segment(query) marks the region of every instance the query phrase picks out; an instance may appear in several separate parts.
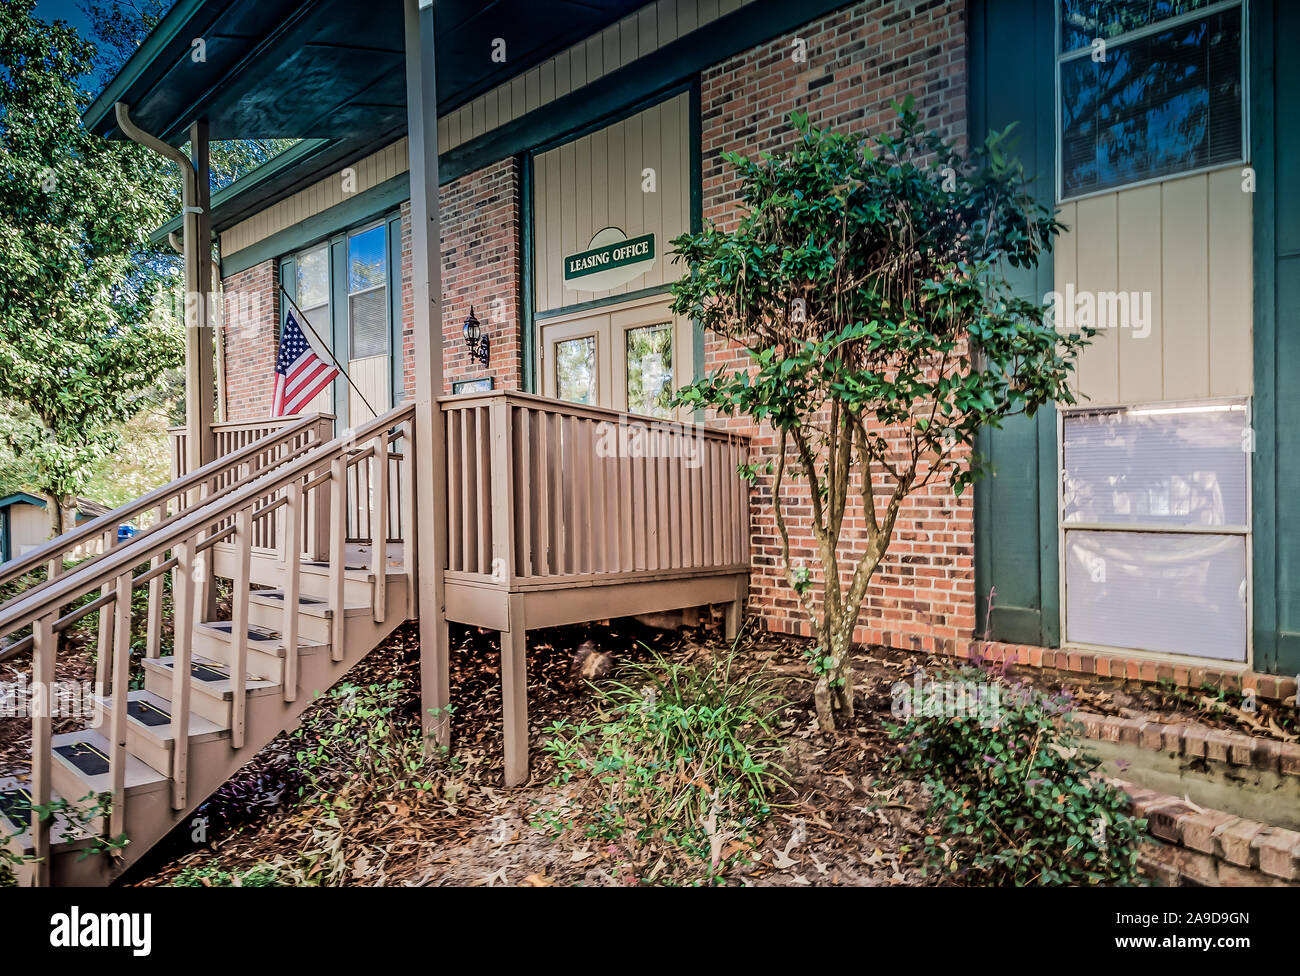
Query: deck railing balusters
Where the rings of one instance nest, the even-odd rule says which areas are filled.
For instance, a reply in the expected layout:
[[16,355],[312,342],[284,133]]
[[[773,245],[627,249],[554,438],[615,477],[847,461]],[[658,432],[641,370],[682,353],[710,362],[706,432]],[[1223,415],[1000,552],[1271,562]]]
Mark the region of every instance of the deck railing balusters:
[[331,656],[334,661],[341,660],[344,654],[346,557],[346,523],[348,458],[342,454],[331,463],[331,481],[333,516],[331,520],[332,535],[329,553],[329,567],[328,604],[333,616],[331,630]]
[[383,431],[374,439],[375,453],[371,460],[375,476],[371,499],[370,523],[371,529],[371,571],[374,577],[373,588],[373,618],[376,623],[383,623],[386,613],[387,539],[389,493],[388,482],[389,454],[389,436],[387,431]]
[[52,817],[42,816],[41,808],[48,808],[52,799],[51,774],[52,720],[54,704],[54,685],[57,647],[53,627],[57,614],[57,610],[33,622],[33,652],[32,767],[32,807],[30,830],[35,861],[35,879],[38,886],[49,886],[51,853],[50,832]]
[[[127,740],[127,718],[129,706],[133,575],[129,570],[118,577],[113,606],[116,626],[111,654],[113,659],[111,692],[113,707],[110,728],[110,764],[111,796],[109,837],[117,838],[125,832],[125,776]],[[100,612],[105,614],[110,607],[106,605]]]
[[287,503],[285,507],[284,530],[287,551],[284,558],[284,608],[281,638],[284,653],[283,676],[283,698],[287,703],[296,700],[297,692],[299,663],[298,654],[298,607],[300,592],[301,568],[302,559],[297,542],[300,538],[303,515],[304,494],[301,479],[295,479],[285,488]]
[[242,749],[245,738],[247,664],[249,642],[249,613],[251,574],[252,524],[252,505],[239,510],[235,517],[235,532],[234,537],[236,565],[231,582],[232,590],[231,642],[232,660],[230,679],[232,687],[231,744],[233,749]]

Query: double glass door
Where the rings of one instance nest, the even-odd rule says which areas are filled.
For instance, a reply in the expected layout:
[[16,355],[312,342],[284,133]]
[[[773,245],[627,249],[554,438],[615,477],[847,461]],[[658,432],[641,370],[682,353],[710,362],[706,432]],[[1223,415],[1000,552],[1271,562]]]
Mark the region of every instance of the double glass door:
[[540,328],[542,391],[544,396],[605,407],[649,417],[674,418],[679,414],[670,406],[672,392],[692,379],[693,352],[690,326],[670,314],[668,297],[657,297],[599,312],[561,316],[545,321]]

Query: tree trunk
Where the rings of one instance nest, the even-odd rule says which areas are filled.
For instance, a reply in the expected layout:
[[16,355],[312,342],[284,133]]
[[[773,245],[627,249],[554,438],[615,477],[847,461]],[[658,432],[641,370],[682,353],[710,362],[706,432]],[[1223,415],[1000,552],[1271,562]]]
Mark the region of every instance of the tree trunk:
[[50,494],[43,494],[46,504],[46,509],[50,531],[50,539],[55,538],[65,532],[68,521],[68,506],[73,500],[69,497]]
[[846,632],[851,633],[851,625],[846,629],[836,622],[825,625],[818,637],[821,647],[826,648],[830,663],[826,671],[818,676],[814,691],[814,696],[819,728],[826,732],[834,732],[838,725],[850,724],[854,716],[851,641]]

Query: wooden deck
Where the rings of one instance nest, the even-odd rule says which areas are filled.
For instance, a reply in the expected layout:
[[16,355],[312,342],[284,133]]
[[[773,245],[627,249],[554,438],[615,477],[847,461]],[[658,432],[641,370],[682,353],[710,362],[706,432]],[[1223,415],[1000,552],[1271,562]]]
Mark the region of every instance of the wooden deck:
[[[748,489],[736,468],[748,455],[748,439],[725,431],[633,415],[505,390],[488,394],[445,398],[439,403],[446,424],[447,552],[444,569],[446,617],[449,621],[508,631],[512,604],[529,629],[705,605],[726,605],[736,620],[746,593],[749,562]],[[348,474],[347,537],[350,547],[370,545],[374,463],[353,465]],[[286,425],[285,418],[216,425],[219,455],[241,449]],[[403,454],[390,453],[388,538],[395,543],[408,539],[407,508],[401,496]],[[314,552],[328,520],[308,505],[304,552]],[[267,518],[255,525],[256,548],[279,550],[278,524]],[[172,431],[174,471],[184,476],[185,433]]]

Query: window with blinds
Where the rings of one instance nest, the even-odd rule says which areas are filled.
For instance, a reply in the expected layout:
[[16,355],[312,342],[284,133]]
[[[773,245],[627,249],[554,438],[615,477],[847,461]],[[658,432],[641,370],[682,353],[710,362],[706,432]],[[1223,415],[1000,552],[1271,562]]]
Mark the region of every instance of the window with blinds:
[[356,360],[376,356],[387,355],[389,347],[389,329],[387,243],[384,224],[380,224],[348,235],[348,290],[350,359]]
[[1220,403],[1067,413],[1063,418],[1062,495],[1061,519],[1064,554],[1066,637],[1072,643],[1182,654],[1245,662],[1247,651],[1250,426],[1246,403]]
[[1134,2],[1130,0],[1058,0],[1059,198],[1063,199],[1245,160],[1244,11],[1240,0],[1214,3],[1207,0]]

